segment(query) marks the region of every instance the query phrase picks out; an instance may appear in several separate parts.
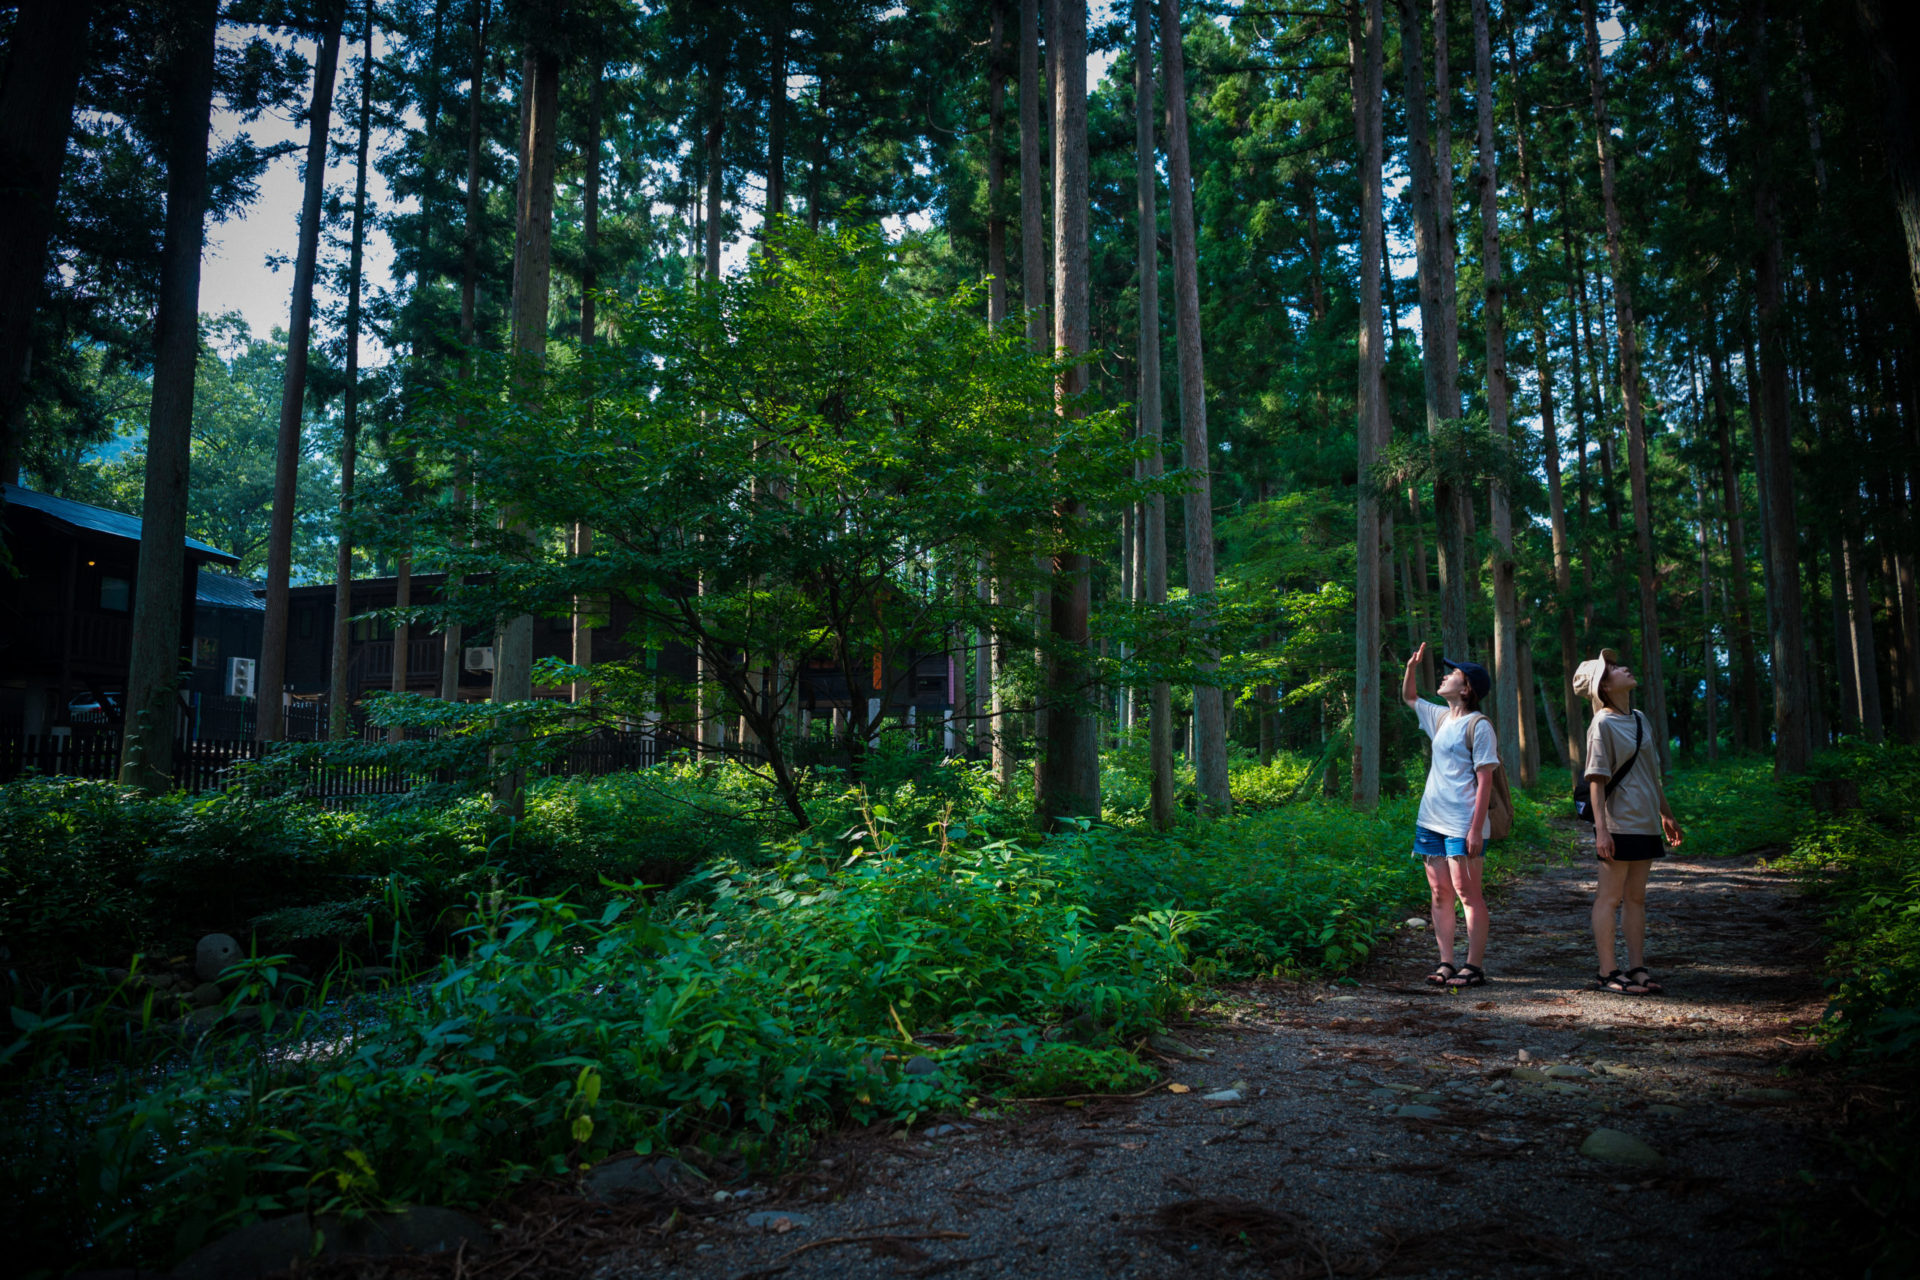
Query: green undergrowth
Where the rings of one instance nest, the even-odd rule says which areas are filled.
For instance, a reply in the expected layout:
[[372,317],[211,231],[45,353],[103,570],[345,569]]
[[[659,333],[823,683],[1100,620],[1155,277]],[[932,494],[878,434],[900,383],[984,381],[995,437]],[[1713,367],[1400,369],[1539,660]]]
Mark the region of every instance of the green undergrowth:
[[[445,959],[403,997],[377,1002],[357,1026],[320,1016],[253,1039],[202,1043],[155,1078],[123,1062],[77,1090],[73,1073],[102,1026],[75,1013],[16,1011],[12,1065],[29,1076],[9,1082],[0,1196],[29,1267],[168,1262],[223,1229],[275,1211],[371,1208],[391,1203],[481,1203],[517,1181],[556,1174],[619,1150],[703,1147],[757,1165],[777,1164],[827,1126],[965,1110],[981,1095],[1134,1085],[1151,1074],[1128,1051],[1189,1000],[1191,913],[1152,909],[1100,924],[1063,879],[1059,857],[1010,844],[946,839],[846,857],[801,840],[770,866],[720,865],[702,874],[702,893],[668,916],[649,915],[625,892],[590,914],[556,899],[484,900],[462,933],[466,954]],[[930,1074],[906,1070],[916,1054],[938,1065]]]
[[1776,785],[1770,756],[1739,756],[1712,763],[1694,763],[1679,768],[1665,780],[1668,799],[1682,827],[1687,855],[1718,857],[1736,856],[1759,850],[1784,850],[1793,839],[1800,802],[1796,791]]
[[[1820,915],[1829,1006],[1820,1030],[1829,1054],[1865,1084],[1858,1116],[1839,1136],[1856,1169],[1856,1182],[1835,1207],[1836,1237],[1845,1240],[1852,1261],[1868,1276],[1911,1274],[1911,1235],[1904,1227],[1920,1208],[1920,1122],[1912,1100],[1920,1094],[1920,748],[1853,744],[1818,755],[1806,776],[1776,784],[1768,761],[1743,761],[1685,775],[1689,798],[1710,799],[1713,817],[1705,828],[1718,854],[1778,848],[1770,864],[1794,874]],[[1688,814],[1677,787],[1673,802],[1686,823]]]
[[[1416,800],[1395,797],[1369,815],[1316,799],[1181,825],[1169,835],[1096,824],[1042,840],[1020,832],[978,766],[960,766],[866,790],[822,778],[815,826],[803,835],[737,835],[756,819],[724,775],[687,773],[665,800],[642,779],[547,783],[530,798],[527,821],[502,833],[482,811],[328,813],[269,798],[145,801],[93,784],[23,783],[0,798],[11,831],[31,831],[49,866],[8,857],[10,917],[52,938],[55,925],[27,900],[69,871],[111,889],[81,903],[97,919],[124,919],[123,947],[137,940],[142,914],[227,856],[238,868],[226,910],[241,914],[327,876],[416,877],[433,862],[447,868],[432,897],[374,903],[400,985],[389,994],[320,1000],[287,954],[261,948],[229,974],[227,1001],[237,1016],[210,1037],[184,1033],[172,1008],[130,979],[100,999],[44,987],[14,1010],[15,1039],[0,1055],[0,1212],[26,1269],[165,1264],[241,1222],[294,1209],[364,1211],[399,1203],[483,1204],[510,1187],[627,1150],[705,1152],[742,1168],[777,1168],[831,1127],[960,1113],[992,1100],[1135,1091],[1156,1077],[1138,1049],[1219,977],[1334,973],[1364,960],[1426,897],[1419,866],[1409,855]],[[709,851],[664,893],[594,872],[658,856],[661,813],[727,814]],[[1520,796],[1517,830],[1489,856],[1492,878],[1512,876],[1549,841],[1543,805]],[[585,892],[526,893],[532,883],[583,885]],[[203,848],[187,830],[224,834]]]

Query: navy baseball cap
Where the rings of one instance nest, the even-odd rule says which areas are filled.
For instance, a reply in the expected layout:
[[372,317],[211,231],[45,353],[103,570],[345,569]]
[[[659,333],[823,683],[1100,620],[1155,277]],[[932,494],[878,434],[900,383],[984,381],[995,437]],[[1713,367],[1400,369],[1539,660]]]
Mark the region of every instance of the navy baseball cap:
[[1442,657],[1441,661],[1442,667],[1461,670],[1467,677],[1470,687],[1475,694],[1483,698],[1489,694],[1492,684],[1490,675],[1482,665],[1469,661],[1455,662]]

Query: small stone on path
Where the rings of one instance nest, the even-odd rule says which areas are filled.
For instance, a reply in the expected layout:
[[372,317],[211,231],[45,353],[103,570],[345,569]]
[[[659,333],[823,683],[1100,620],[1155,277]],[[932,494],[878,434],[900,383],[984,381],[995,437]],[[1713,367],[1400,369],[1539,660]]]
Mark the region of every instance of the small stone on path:
[[1664,1167],[1665,1159],[1655,1149],[1639,1139],[1616,1129],[1602,1127],[1594,1129],[1578,1149],[1581,1155],[1605,1163],[1625,1167],[1648,1169],[1658,1169]]

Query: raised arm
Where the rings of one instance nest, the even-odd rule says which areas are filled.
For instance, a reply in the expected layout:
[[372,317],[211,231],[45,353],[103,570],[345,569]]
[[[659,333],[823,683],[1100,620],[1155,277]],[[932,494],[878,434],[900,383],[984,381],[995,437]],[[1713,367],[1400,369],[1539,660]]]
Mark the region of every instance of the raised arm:
[[1403,676],[1401,695],[1403,703],[1411,708],[1418,702],[1416,683],[1416,670],[1426,653],[1427,645],[1423,642],[1413,656],[1408,659]]

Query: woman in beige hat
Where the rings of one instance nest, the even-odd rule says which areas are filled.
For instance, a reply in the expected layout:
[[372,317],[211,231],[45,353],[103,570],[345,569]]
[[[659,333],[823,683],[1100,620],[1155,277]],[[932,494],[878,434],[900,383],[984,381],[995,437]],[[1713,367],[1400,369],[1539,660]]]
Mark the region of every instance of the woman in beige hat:
[[[1591,701],[1594,711],[1587,737],[1585,779],[1591,801],[1597,855],[1600,860],[1599,881],[1591,916],[1598,965],[1595,979],[1598,989],[1629,995],[1659,994],[1663,990],[1644,963],[1645,893],[1652,862],[1666,855],[1666,845],[1679,846],[1683,836],[1665,797],[1657,746],[1646,718],[1631,707],[1631,695],[1638,682],[1613,649],[1603,649],[1599,656],[1581,664],[1574,673],[1573,690]],[[1624,971],[1616,966],[1615,908],[1626,943],[1628,966]]]

